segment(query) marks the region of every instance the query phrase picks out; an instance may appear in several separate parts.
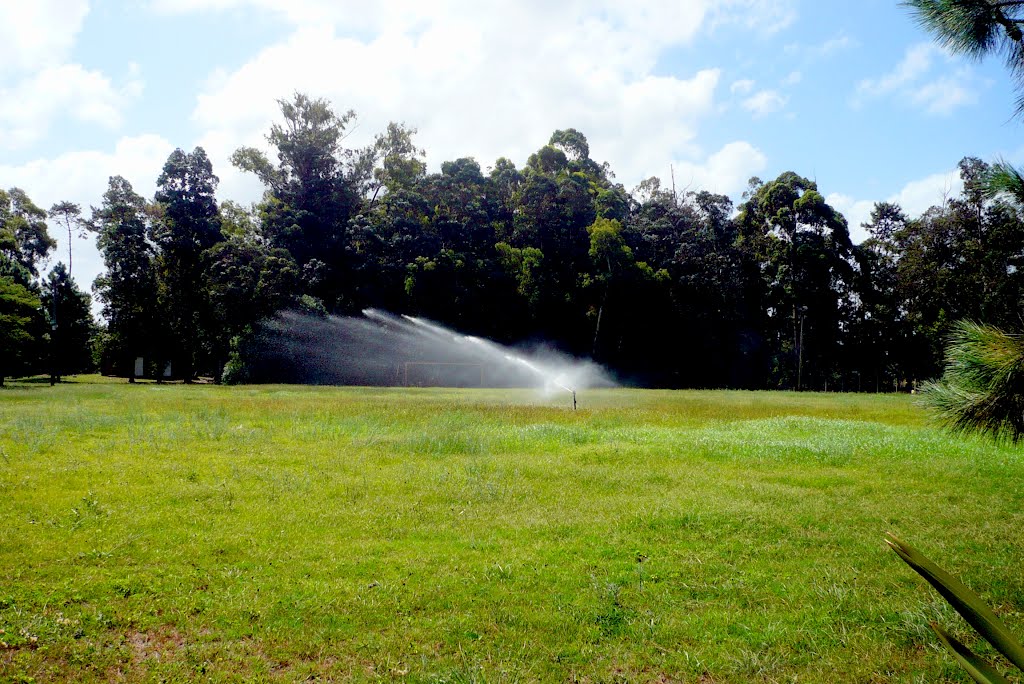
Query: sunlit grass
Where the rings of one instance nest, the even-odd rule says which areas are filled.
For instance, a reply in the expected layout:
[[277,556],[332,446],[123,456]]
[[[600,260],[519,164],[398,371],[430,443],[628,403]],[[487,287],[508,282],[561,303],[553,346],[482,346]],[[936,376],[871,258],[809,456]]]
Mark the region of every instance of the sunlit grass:
[[1018,450],[976,439],[951,439],[930,425],[910,397],[727,392],[596,391],[582,394],[576,413],[562,395],[540,397],[529,391],[123,385],[83,383],[49,387],[37,384],[0,390],[0,671],[8,680],[127,681],[398,680],[414,682],[531,681],[964,681],[926,627],[936,618],[967,639],[951,614],[883,545],[886,530],[912,541],[980,592],[1019,634],[1024,632],[1020,537],[1024,472]]

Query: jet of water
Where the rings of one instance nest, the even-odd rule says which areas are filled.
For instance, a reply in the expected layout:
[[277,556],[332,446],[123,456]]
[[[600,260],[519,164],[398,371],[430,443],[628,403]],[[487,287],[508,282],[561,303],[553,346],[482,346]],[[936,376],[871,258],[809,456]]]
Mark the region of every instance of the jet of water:
[[401,385],[411,384],[484,385],[495,387],[530,386],[569,392],[574,396],[578,390],[596,386],[614,386],[609,374],[601,367],[589,361],[576,359],[548,350],[529,351],[511,348],[483,338],[467,335],[420,317],[397,315],[374,309],[365,309],[361,317],[314,317],[291,312],[283,314],[263,327],[257,356],[264,380],[324,384]]

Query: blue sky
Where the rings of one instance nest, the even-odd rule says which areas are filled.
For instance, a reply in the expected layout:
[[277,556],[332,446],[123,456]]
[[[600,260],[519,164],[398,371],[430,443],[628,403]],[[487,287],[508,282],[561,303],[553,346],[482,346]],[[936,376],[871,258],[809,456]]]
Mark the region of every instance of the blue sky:
[[[678,187],[715,190],[739,199],[750,175],[769,179],[788,169],[815,179],[824,195],[848,217],[855,240],[874,200],[897,200],[914,216],[959,189],[955,166],[964,155],[1024,161],[1024,146],[1010,79],[997,59],[975,64],[943,53],[895,1],[811,2],[804,0],[584,0],[494,2],[385,0],[375,3],[329,0],[0,0],[0,187],[22,187],[43,207],[65,199],[96,206],[111,174],[125,175],[143,195],[151,196],[164,159],[176,147],[205,146],[221,179],[220,197],[248,203],[259,199],[260,186],[230,167],[226,159],[239,145],[260,145],[276,113],[275,100],[298,90],[330,99],[339,111],[354,108],[360,118],[348,141],[355,147],[367,143],[393,119],[415,127],[431,169],[448,159],[473,155],[485,168],[504,154],[520,165],[558,128],[576,127],[589,137],[593,158],[608,162],[628,189],[650,175],[668,181],[671,167]],[[102,266],[90,240],[75,240],[75,277],[86,288]],[[64,241],[51,262],[67,258]]]

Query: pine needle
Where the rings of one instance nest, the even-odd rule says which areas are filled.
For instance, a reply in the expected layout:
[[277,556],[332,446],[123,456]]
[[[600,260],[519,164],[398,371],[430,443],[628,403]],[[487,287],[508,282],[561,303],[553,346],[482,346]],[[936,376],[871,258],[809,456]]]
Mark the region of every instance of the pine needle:
[[941,422],[955,433],[977,433],[990,435],[997,441],[1007,440],[1017,443],[1024,437],[1024,336],[1004,332],[996,328],[962,320],[951,334],[947,348],[945,372],[940,380],[924,387],[924,400],[936,411]]

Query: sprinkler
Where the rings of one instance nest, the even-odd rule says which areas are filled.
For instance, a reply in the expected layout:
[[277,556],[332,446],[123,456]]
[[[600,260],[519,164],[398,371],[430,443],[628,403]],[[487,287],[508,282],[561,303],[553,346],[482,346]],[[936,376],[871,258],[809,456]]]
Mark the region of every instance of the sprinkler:
[[577,410],[576,390],[572,390],[573,406],[574,411]]

